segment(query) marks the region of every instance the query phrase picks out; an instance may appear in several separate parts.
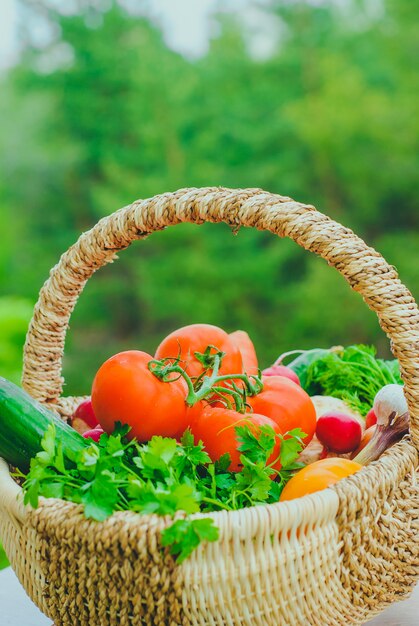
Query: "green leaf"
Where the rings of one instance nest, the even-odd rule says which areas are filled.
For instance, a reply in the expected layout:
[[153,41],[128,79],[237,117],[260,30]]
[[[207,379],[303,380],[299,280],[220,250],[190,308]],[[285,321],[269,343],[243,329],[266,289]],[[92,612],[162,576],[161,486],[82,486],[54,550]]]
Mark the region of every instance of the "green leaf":
[[27,479],[24,484],[24,505],[29,504],[33,508],[37,508],[39,499],[40,483],[37,479]]
[[180,450],[182,451],[185,458],[190,462],[193,467],[195,467],[209,463],[211,463],[211,460],[207,453],[204,450],[204,446],[202,441],[199,441],[197,445],[194,444],[194,439],[192,433],[188,428],[185,432],[181,440],[181,446]]
[[313,359],[307,367],[305,388],[312,393],[318,393],[342,399],[352,408],[364,416],[372,406],[376,393],[385,385],[391,383],[402,384],[397,361],[384,361],[375,357],[376,351],[374,347],[362,345],[352,345],[338,351],[330,352]]
[[238,450],[255,463],[260,462],[264,462],[265,463],[272,453],[274,448],[277,435],[272,427],[268,425],[264,425],[259,427],[256,434],[252,432],[250,426],[245,425],[235,427],[237,438],[240,443]]
[[238,489],[246,494],[249,501],[246,505],[240,500],[241,506],[255,505],[267,500],[271,486],[272,481],[270,477],[270,471],[263,463],[253,464],[246,456],[242,455],[241,460],[244,466],[242,471],[236,475],[236,484]]
[[[144,464],[157,469],[169,464],[175,455],[177,450],[177,443],[175,439],[158,436],[154,436],[147,445],[143,458],[144,458]],[[163,461],[163,464],[160,462]]]
[[171,490],[171,495],[173,499],[174,503],[174,512],[181,510],[185,511],[187,513],[194,513],[199,511],[199,505],[197,501],[196,493],[192,487],[185,484],[177,485]]
[[145,482],[136,479],[132,479],[127,488],[127,492],[130,498],[133,509],[145,513],[157,513],[161,515],[172,515],[176,512],[182,510],[188,513],[194,513],[199,511],[198,495],[192,486],[184,484],[177,484],[166,486],[158,484],[154,486],[151,481]]
[[78,457],[77,467],[79,470],[92,469],[97,465],[100,455],[99,448],[93,442],[89,447],[81,451]]
[[202,541],[216,541],[219,536],[219,531],[211,518],[203,518],[195,520],[186,519],[178,520],[168,527],[162,533],[161,540],[163,546],[170,546],[170,553],[177,557],[178,564],[185,560]]
[[298,428],[287,432],[281,439],[280,456],[281,465],[285,469],[296,460],[303,449],[304,445],[302,440],[308,435]]
[[41,486],[40,495],[41,495],[47,498],[62,498],[64,494],[64,484],[61,482],[50,482],[52,483],[47,483]]
[[55,466],[60,473],[64,474],[66,473],[66,469],[64,456],[63,451],[63,447],[61,442],[57,443],[56,452],[54,463]]
[[226,490],[230,489],[235,482],[235,481],[234,477],[230,474],[226,473],[222,474],[219,474],[215,475],[215,482],[218,489],[222,490]]
[[53,422],[49,424],[41,441],[41,445],[42,451],[38,452],[36,457],[41,464],[47,465],[53,462],[55,456],[56,430],[55,425]]
[[231,464],[231,457],[229,453],[224,453],[219,459],[215,461],[214,466],[215,464],[215,472],[218,473],[222,473],[228,470]]
[[[190,428],[187,428],[184,432],[181,438],[181,445],[185,448],[193,447],[195,445],[194,442],[194,437],[192,433]],[[202,444],[202,441],[198,443]]]
[[105,474],[99,474],[92,482],[85,485],[84,491],[81,500],[84,505],[84,512],[86,517],[94,519],[98,521],[103,521],[113,513],[119,498],[118,488],[109,475]]
[[273,481],[271,481],[271,484],[269,492],[269,502],[278,502],[283,489],[283,485],[279,482]]
[[280,455],[280,459],[282,467],[285,468],[291,463],[293,463],[298,456],[301,451],[303,447],[297,440],[293,439],[284,439],[281,444]]

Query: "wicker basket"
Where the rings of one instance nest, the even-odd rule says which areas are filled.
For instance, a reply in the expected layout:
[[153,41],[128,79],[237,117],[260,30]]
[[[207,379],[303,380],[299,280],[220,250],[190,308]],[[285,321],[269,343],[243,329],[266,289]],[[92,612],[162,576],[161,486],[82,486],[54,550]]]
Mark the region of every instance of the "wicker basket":
[[79,401],[75,398],[60,398],[62,388],[61,361],[70,314],[89,276],[131,243],[165,227],[182,222],[227,222],[234,230],[246,225],[294,239],[301,246],[322,256],[344,276],[352,288],[361,293],[369,308],[377,313],[382,327],[391,340],[393,352],[400,362],[412,421],[412,436],[390,449],[381,459],[330,489],[294,501],[212,514],[220,530],[219,542],[202,545],[179,567],[159,545],[160,531],[169,520],[120,511],[101,524],[84,519],[79,506],[59,500],[43,500],[37,511],[23,507],[20,488],[14,483],[4,462],[0,461],[0,536],[12,565],[30,597],[57,626],[166,625],[330,626],[344,624],[361,624],[392,602],[407,597],[418,577],[419,565],[416,537],[418,520],[417,491],[414,480],[419,440],[419,312],[413,298],[384,259],[350,231],[308,206],[257,189],[239,190],[208,188],[186,189],[133,203],[99,222],[64,254],[42,289],[29,330],[25,349],[23,385],[34,397],[68,416]]

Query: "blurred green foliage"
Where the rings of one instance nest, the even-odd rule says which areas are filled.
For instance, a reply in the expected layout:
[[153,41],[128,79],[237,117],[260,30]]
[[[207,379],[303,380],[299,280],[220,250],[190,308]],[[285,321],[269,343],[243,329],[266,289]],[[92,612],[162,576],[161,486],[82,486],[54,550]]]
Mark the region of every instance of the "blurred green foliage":
[[2,376],[16,383],[19,383],[21,374],[22,347],[30,318],[31,320],[33,306],[31,302],[22,298],[14,297],[0,297],[0,372]]
[[[47,15],[55,38],[46,49],[26,42],[19,63],[3,77],[0,89],[0,217],[3,233],[0,255],[0,290],[9,296],[0,303],[0,373],[16,378],[27,310],[26,299],[33,302],[50,269],[69,245],[99,218],[136,199],[187,186],[261,187],[309,203],[355,230],[400,269],[402,279],[418,295],[419,208],[418,203],[419,155],[418,74],[414,60],[418,58],[419,5],[408,0],[383,0],[372,13],[368,0],[309,2],[274,1],[263,4],[279,31],[277,49],[265,60],[250,55],[245,31],[237,15],[219,15],[219,30],[203,59],[191,61],[168,49],[158,28],[149,19],[132,16],[113,1],[79,2],[79,14],[64,16],[50,5]],[[183,324],[204,321],[221,325],[230,331],[241,327],[253,336],[263,367],[286,349],[361,342],[376,344],[383,356],[389,348],[375,318],[338,273],[288,240],[244,228],[235,237],[225,225],[178,225],[133,246],[89,282],[73,316],[65,357],[66,393],[88,394],[94,371],[107,356],[126,347],[152,351],[167,332]]]

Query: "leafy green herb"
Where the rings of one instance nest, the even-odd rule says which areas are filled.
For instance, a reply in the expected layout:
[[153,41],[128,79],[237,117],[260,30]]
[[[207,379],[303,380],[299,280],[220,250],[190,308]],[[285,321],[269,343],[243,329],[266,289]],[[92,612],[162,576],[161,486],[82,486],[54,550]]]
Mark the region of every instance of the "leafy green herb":
[[[303,447],[302,439],[306,436],[299,428],[281,436],[269,426],[262,426],[257,436],[246,426],[237,426],[236,431],[240,444],[242,472],[229,472],[230,458],[227,453],[213,464],[200,441],[196,446],[191,432],[187,429],[179,444],[175,439],[157,436],[143,444],[126,440],[127,429],[118,426],[113,435],[103,434],[97,444],[93,442],[84,449],[76,452],[70,451],[65,457],[56,437],[55,425],[51,424],[41,441],[41,450],[31,462],[30,470],[24,481],[25,501],[36,508],[40,496],[60,498],[82,504],[87,518],[103,521],[117,510],[132,510],[143,514],[174,515],[180,511],[185,514],[185,519],[178,519],[162,533],[162,544],[170,547],[170,552],[182,562],[201,541],[215,541],[219,534],[211,518],[193,519],[186,517],[197,512],[210,512],[220,510],[234,510],[259,504],[278,501],[283,487],[294,471],[300,467],[295,461]],[[277,459],[272,463],[268,463],[279,437],[281,441],[280,452],[281,470],[274,469]]]
[[[388,361],[376,358],[376,351],[373,347],[361,345],[353,345],[346,348],[334,349],[327,351],[311,351],[304,371],[303,386],[310,395],[320,394],[332,396],[344,400],[349,406],[363,415],[367,413],[373,405],[374,397],[382,387],[388,384],[402,384],[397,361]],[[301,374],[301,364],[302,354],[299,365]],[[292,363],[287,366],[292,367]]]
[[282,467],[288,467],[293,464],[303,448],[303,440],[306,435],[300,428],[296,428],[288,432],[286,436],[281,436],[280,460]]
[[295,350],[286,353],[279,357],[279,363],[284,364],[283,361],[292,355],[299,354],[292,361],[287,363],[286,366],[293,370],[299,378],[301,386],[311,395],[316,395],[320,391],[313,386],[307,383],[307,372],[310,364],[326,356],[330,353],[330,349],[312,349],[310,350]]
[[273,452],[276,440],[276,434],[272,427],[268,425],[262,425],[258,431],[258,436],[250,430],[248,426],[236,426],[236,431],[240,445],[238,449],[250,460],[256,463],[261,461],[266,462],[267,460]]
[[211,518],[205,518],[201,519],[186,519],[178,520],[162,532],[162,546],[170,546],[170,553],[177,557],[179,563],[186,559],[199,544],[203,541],[217,541],[219,534],[218,529]]

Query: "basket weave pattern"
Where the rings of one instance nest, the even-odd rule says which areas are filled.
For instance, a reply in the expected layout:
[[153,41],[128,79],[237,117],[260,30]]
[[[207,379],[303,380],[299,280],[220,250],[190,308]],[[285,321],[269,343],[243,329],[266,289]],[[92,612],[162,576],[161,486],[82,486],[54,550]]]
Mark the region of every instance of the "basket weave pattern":
[[86,282],[97,269],[114,259],[118,251],[153,232],[181,222],[227,222],[235,230],[245,225],[290,238],[321,257],[338,270],[378,316],[381,326],[391,340],[393,353],[399,359],[412,421],[412,435],[383,455],[381,459],[332,488],[295,501],[211,514],[220,529],[220,541],[202,545],[179,567],[159,544],[160,532],[171,520],[125,512],[117,513],[100,525],[84,518],[79,506],[58,500],[44,500],[35,512],[22,506],[20,488],[13,482],[4,463],[0,467],[0,535],[13,566],[30,597],[58,626],[119,625],[284,626],[359,624],[410,592],[419,574],[418,535],[418,493],[415,481],[419,440],[419,312],[413,298],[384,259],[350,231],[309,206],[256,189],[238,190],[208,188],[186,189],[137,202],[105,218],[78,240],[62,257],[42,289],[29,330],[25,350],[23,385],[30,394],[67,417],[80,400],[76,398],[62,398],[61,362],[70,315]]

